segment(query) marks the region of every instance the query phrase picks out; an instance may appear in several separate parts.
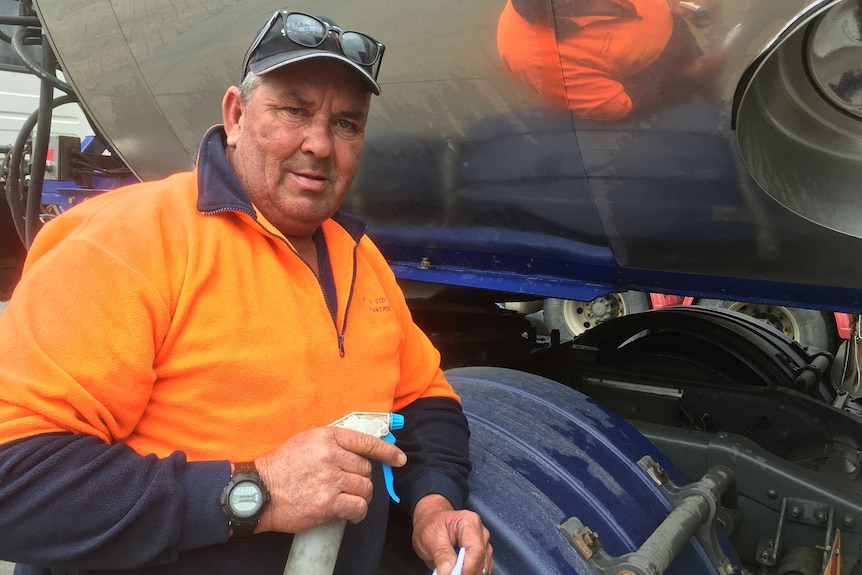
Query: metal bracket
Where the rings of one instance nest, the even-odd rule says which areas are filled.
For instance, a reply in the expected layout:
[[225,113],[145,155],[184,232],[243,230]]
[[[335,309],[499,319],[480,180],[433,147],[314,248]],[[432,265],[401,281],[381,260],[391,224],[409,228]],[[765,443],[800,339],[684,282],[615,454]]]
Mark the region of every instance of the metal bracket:
[[794,522],[823,527],[825,531],[825,539],[823,547],[823,569],[828,562],[832,543],[835,536],[835,510],[830,506],[816,502],[790,498],[783,498],[775,538],[761,538],[758,544],[756,555],[756,561],[763,568],[768,570],[776,567],[779,558],[784,550],[785,529],[788,522]]
[[611,556],[602,548],[598,535],[574,517],[567,520],[558,528],[589,563],[597,575],[662,575],[693,536],[697,538],[720,575],[731,575],[742,572],[740,567],[731,562],[720,546],[715,526],[722,498],[726,494],[734,505],[736,496],[734,476],[732,470],[724,466],[714,466],[698,481],[681,487],[674,484],[663,468],[649,456],[645,456],[637,464],[647,474],[675,508],[647,539],[638,550],[618,557]]

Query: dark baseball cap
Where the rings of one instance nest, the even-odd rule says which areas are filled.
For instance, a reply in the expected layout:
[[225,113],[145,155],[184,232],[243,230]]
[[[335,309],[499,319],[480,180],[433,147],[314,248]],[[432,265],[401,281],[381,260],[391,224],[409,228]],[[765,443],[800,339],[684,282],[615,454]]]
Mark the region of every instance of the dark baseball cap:
[[342,62],[358,72],[374,94],[380,95],[380,86],[377,79],[385,46],[368,35],[354,31],[341,29],[329,18],[294,11],[278,10],[268,20],[260,30],[248,49],[243,61],[242,74],[243,79],[249,71],[262,75],[292,63],[319,57],[330,58]]

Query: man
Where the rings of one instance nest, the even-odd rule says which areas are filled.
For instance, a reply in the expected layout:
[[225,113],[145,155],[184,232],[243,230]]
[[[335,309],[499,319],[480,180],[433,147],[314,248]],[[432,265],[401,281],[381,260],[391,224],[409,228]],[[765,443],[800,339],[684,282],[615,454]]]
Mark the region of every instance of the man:
[[[331,21],[295,12],[277,11],[263,27],[244,58],[242,88],[230,87],[222,105],[224,125],[212,128],[203,138],[196,171],[110,193],[88,201],[49,223],[36,237],[20,284],[0,323],[0,460],[0,557],[19,563],[17,572],[282,573],[293,534],[336,519],[348,520],[336,573],[376,573],[389,505],[377,461],[396,467],[396,490],[412,515],[416,553],[442,575],[452,572],[457,546],[466,548],[464,574],[490,573],[494,565],[487,531],[474,513],[461,510],[467,494],[467,427],[456,395],[439,370],[439,354],[413,323],[393,275],[357,220],[337,211],[358,168],[371,94],[381,91],[376,80],[384,45],[362,34],[341,31]],[[396,447],[368,435],[324,426],[352,411],[400,412],[407,420]]]

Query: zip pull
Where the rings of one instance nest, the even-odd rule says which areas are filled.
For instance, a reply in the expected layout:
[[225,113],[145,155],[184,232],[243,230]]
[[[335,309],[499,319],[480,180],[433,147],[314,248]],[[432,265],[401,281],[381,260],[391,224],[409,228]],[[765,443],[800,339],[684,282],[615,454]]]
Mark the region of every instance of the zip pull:
[[344,346],[344,334],[339,332],[338,337],[338,346],[340,357],[344,357],[345,353]]

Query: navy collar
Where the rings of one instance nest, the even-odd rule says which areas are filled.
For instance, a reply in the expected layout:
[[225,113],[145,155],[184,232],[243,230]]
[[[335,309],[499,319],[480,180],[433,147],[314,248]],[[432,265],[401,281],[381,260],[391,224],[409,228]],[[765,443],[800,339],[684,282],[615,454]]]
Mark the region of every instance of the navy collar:
[[[208,215],[228,211],[237,211],[245,213],[256,219],[255,210],[247,194],[240,184],[225,155],[226,135],[222,125],[216,125],[209,129],[203,138],[198,156],[197,166],[198,190],[197,209],[202,213]],[[366,225],[361,219],[338,210],[331,218],[346,230],[357,243],[365,233]]]

